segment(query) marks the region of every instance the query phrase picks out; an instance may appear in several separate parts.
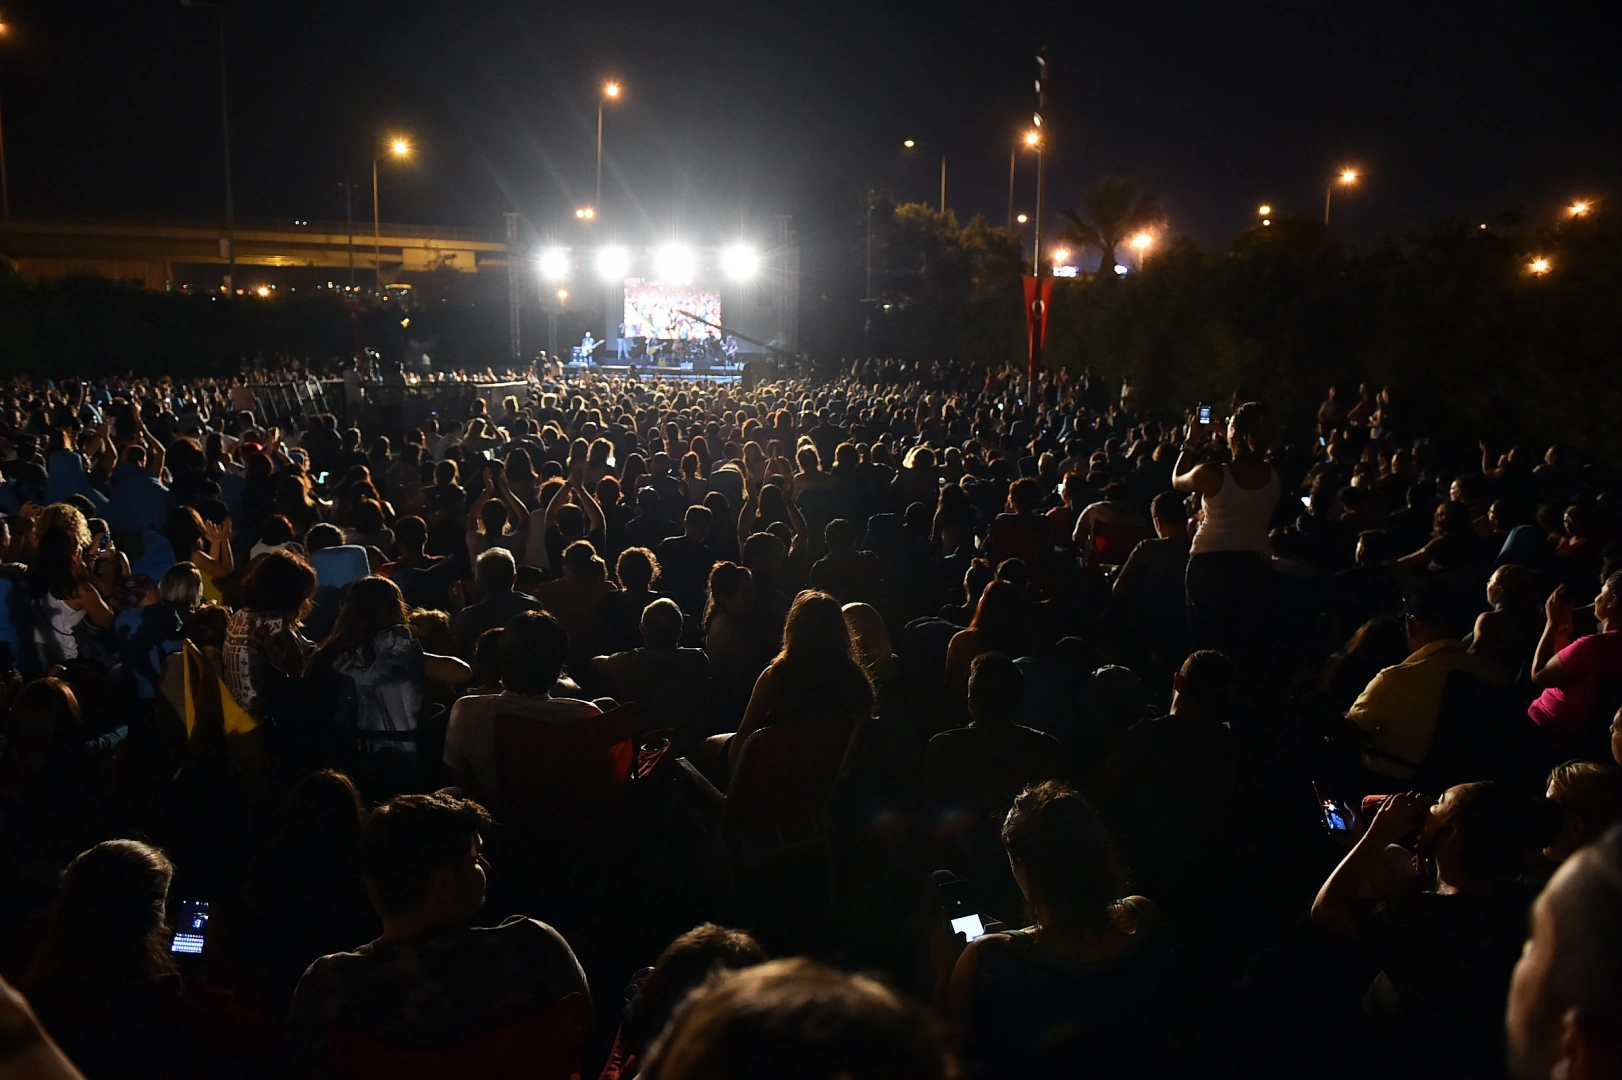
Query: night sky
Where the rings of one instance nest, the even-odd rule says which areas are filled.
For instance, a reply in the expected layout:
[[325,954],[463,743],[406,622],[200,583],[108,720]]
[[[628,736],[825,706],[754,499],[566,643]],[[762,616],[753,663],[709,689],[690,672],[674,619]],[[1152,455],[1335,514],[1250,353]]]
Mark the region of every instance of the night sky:
[[[810,243],[854,226],[866,182],[908,199],[935,200],[939,157],[899,147],[904,137],[945,146],[951,207],[1004,220],[1009,147],[1030,120],[1035,49],[1046,43],[1054,55],[1049,211],[1076,204],[1081,187],[1102,173],[1128,173],[1164,197],[1173,230],[1219,244],[1252,222],[1256,204],[1321,214],[1325,179],[1342,163],[1359,167],[1365,182],[1335,207],[1337,232],[1360,242],[1447,216],[1480,218],[1515,204],[1537,214],[1575,197],[1622,190],[1617,5],[1527,5],[1518,13],[1461,5],[1449,11],[1347,4],[1240,9],[1238,5],[1068,4],[511,3],[324,0],[226,0],[238,217],[342,219],[338,180],[355,177],[357,219],[370,218],[369,161],[387,134],[406,133],[418,149],[410,165],[383,165],[383,219],[499,228],[503,210],[519,208],[538,231],[573,222],[572,208],[592,199],[597,91],[606,76],[621,80],[626,94],[607,114],[604,231],[627,241],[712,241],[768,232],[772,213],[793,213]],[[0,84],[14,213],[223,218],[215,15],[168,0],[2,0],[12,33],[0,43]],[[1022,158],[1015,209],[1034,208],[1034,168]]]

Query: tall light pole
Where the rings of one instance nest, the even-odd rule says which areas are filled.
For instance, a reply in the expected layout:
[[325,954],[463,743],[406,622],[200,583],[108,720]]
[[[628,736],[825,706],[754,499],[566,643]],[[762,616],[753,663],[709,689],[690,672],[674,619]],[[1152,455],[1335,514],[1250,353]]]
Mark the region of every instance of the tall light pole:
[[872,309],[874,302],[872,284],[872,250],[873,246],[872,217],[873,189],[870,184],[865,190],[865,238],[864,313],[863,360],[870,358],[870,333]]
[[[942,148],[940,162],[940,211],[943,215],[946,211],[946,190],[947,162],[945,153]],[[909,149],[920,148],[937,149],[935,147],[910,139],[903,141],[903,147]]]
[[[10,214],[8,176],[7,178],[4,144],[3,119],[0,119],[0,213],[5,219],[9,219]],[[9,26],[0,20],[0,37],[6,36],[9,32]]]
[[1153,244],[1153,236],[1146,232],[1138,234],[1131,238],[1130,245],[1137,253],[1137,269],[1141,272],[1143,268],[1147,250]]
[[1014,224],[1014,196],[1015,176],[1017,153],[1021,147],[1033,149],[1039,148],[1041,140],[1039,132],[1033,130],[1025,133],[1020,143],[1016,144],[1011,150],[1009,176],[1007,218],[1007,228],[1012,231]]
[[[372,163],[372,170],[374,205],[374,253],[375,287],[378,294],[382,293],[380,241],[380,224],[378,166],[379,158],[374,156]],[[410,155],[411,149],[409,142],[403,138],[395,137],[390,143],[389,151],[397,158],[404,158]]]
[[1045,140],[1042,129],[1046,120],[1048,105],[1049,60],[1047,49],[1044,45],[1036,58],[1038,67],[1036,83],[1038,106],[1033,116],[1034,133],[1038,136],[1034,146],[1037,156],[1037,200],[1034,232],[1033,276],[1039,278],[1042,274],[1043,263],[1041,242],[1045,207]]
[[181,6],[211,9],[216,13],[218,20],[219,59],[220,65],[220,89],[223,147],[228,268],[225,282],[227,295],[234,295],[234,284],[236,260],[232,174],[229,132],[229,116],[227,82],[227,61],[224,8],[220,4],[199,0],[180,0]]
[[1337,182],[1347,186],[1354,184],[1360,176],[1355,170],[1347,168],[1331,179],[1326,187],[1326,194],[1324,214],[1324,224],[1328,226],[1330,218],[1331,199],[1334,187]]
[[604,107],[608,100],[618,98],[622,88],[615,82],[609,81],[604,85],[599,100],[596,155],[596,195],[595,206],[600,208],[602,204],[602,173],[603,151]]
[[350,291],[354,292],[355,280],[354,230],[352,208],[352,185],[350,177],[346,174],[342,186],[345,195],[346,221],[348,240],[348,271]]

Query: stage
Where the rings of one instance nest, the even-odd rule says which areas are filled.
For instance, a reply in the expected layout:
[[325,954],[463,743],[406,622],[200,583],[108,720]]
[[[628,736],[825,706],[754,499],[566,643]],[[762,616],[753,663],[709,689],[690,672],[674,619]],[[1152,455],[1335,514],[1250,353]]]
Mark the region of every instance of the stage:
[[562,366],[565,377],[592,373],[610,377],[626,377],[689,381],[708,381],[727,384],[736,383],[742,378],[743,364],[719,365],[696,371],[693,364],[685,363],[671,366],[570,362]]

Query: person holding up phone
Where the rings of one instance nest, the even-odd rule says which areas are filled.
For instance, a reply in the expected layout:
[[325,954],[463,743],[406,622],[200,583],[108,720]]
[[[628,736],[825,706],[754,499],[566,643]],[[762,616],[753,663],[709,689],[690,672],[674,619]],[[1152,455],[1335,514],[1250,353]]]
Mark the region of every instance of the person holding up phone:
[[1322,885],[1311,909],[1312,922],[1329,933],[1371,944],[1382,969],[1363,998],[1374,1023],[1407,1032],[1424,1032],[1424,1038],[1404,1041],[1422,1060],[1409,1062],[1413,1075],[1489,1076],[1502,1073],[1503,1016],[1510,976],[1522,946],[1531,894],[1515,878],[1523,856],[1535,847],[1533,802],[1496,783],[1485,782],[1452,786],[1439,798],[1408,791],[1385,798],[1366,831]]
[[1154,1055],[1166,1014],[1157,1005],[1158,991],[1171,971],[1171,944],[1156,906],[1144,896],[1122,896],[1125,884],[1101,819],[1083,796],[1056,780],[1028,788],[1015,802],[1002,827],[1003,841],[1033,924],[1021,930],[985,934],[969,944],[961,931],[950,933],[945,910],[930,946],[936,977],[933,1008],[961,1031],[970,1062],[998,1076],[1138,1075]]
[[[1269,526],[1282,489],[1278,473],[1265,456],[1276,428],[1271,414],[1263,403],[1249,401],[1238,408],[1228,422],[1226,441],[1230,461],[1214,460],[1211,451],[1212,428],[1197,418],[1189,425],[1187,438],[1173,468],[1172,487],[1178,491],[1202,496],[1203,515],[1191,545],[1186,578],[1187,602],[1193,647],[1220,649],[1236,662],[1242,674],[1254,672],[1266,650],[1270,560]],[[1209,417],[1208,406],[1199,414]]]

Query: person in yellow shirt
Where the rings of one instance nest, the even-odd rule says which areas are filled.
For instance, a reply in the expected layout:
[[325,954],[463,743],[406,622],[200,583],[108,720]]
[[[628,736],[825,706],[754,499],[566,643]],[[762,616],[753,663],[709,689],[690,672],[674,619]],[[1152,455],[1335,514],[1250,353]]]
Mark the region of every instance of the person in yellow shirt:
[[1427,758],[1435,732],[1448,676],[1460,669],[1491,685],[1502,686],[1510,680],[1491,658],[1472,653],[1455,637],[1456,610],[1450,595],[1435,585],[1425,585],[1410,597],[1403,613],[1410,654],[1403,663],[1379,671],[1349,709],[1346,719],[1361,731],[1366,745],[1378,753],[1363,753],[1363,765],[1372,772],[1398,779],[1408,779]]

